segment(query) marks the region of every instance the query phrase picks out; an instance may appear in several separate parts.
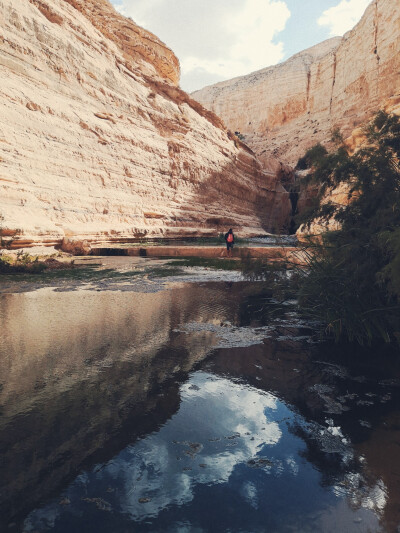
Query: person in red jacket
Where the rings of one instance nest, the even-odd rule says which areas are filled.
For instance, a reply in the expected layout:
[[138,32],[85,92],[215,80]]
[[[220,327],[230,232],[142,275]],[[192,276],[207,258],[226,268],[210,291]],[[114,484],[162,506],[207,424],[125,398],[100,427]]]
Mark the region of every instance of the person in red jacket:
[[227,233],[226,233],[224,237],[226,242],[227,249],[227,253],[228,257],[231,257],[232,255],[232,251],[234,244],[234,235],[232,230],[231,227]]

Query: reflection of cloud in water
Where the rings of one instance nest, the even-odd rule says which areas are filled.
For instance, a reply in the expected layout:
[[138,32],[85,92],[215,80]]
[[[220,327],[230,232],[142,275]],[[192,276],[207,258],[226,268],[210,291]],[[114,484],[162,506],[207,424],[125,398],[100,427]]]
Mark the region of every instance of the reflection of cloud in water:
[[361,504],[364,508],[368,509],[382,512],[385,508],[387,501],[388,497],[387,490],[382,480],[379,480],[375,486],[371,490],[362,500]]
[[299,466],[294,457],[292,456],[290,456],[286,458],[286,464],[289,469],[289,470],[294,476],[298,475],[299,471]]
[[[145,439],[128,450],[128,455],[108,466],[102,471],[101,475],[123,478],[124,496],[121,500],[122,511],[137,519],[156,515],[163,509],[173,504],[181,505],[192,500],[195,484],[212,484],[223,483],[227,481],[236,465],[243,463],[254,457],[263,445],[275,445],[281,439],[281,432],[277,423],[269,421],[265,415],[265,409],[275,409],[277,402],[273,396],[249,387],[245,388],[225,379],[214,379],[209,374],[197,373],[191,383],[182,387],[183,402],[180,410],[161,431]],[[140,498],[150,498],[149,502],[144,505],[137,503]],[[247,497],[252,499],[254,505],[254,497],[248,492]],[[179,434],[179,441],[174,440]]]
[[[65,493],[74,505],[93,505],[104,500],[110,508],[138,520],[155,517],[162,511],[174,505],[182,505],[193,501],[196,485],[210,486],[227,482],[236,466],[246,463],[257,455],[264,446],[274,446],[281,440],[282,433],[277,422],[268,419],[266,411],[276,411],[279,401],[271,394],[202,372],[195,372],[189,382],[181,387],[182,402],[179,410],[165,425],[161,430],[126,448],[103,467],[81,474]],[[25,532],[35,531],[38,526],[51,529],[69,508],[61,506],[57,502],[35,511],[25,520],[24,527]],[[245,498],[254,508],[258,508],[256,488],[249,485],[243,489],[246,493]],[[267,461],[259,466],[266,474],[271,473],[271,463]],[[117,487],[118,500],[112,503],[114,490],[108,494],[106,487]],[[292,464],[287,470],[290,475],[294,475]]]
[[245,482],[242,488],[241,493],[244,498],[254,509],[258,509],[258,498],[257,489],[254,483],[249,481]]
[[346,495],[354,508],[359,508],[361,507],[373,511],[379,515],[383,512],[386,506],[388,498],[387,490],[382,480],[379,480],[371,487],[367,484],[362,474],[352,472],[345,475],[345,476],[341,483],[333,487],[333,492],[339,497]]
[[[280,423],[291,419],[282,403],[271,394],[203,372],[195,372],[181,390],[182,401],[179,410],[161,429],[123,450],[108,463],[80,475],[64,494],[72,505],[61,506],[56,502],[33,512],[24,523],[24,532],[47,531],[64,522],[65,516],[88,512],[89,507],[99,514],[112,510],[115,514],[143,524],[143,531],[152,520],[165,520],[165,512],[177,512],[181,521],[175,522],[174,528],[164,531],[203,531],[197,525],[185,522],[186,512],[192,517],[190,507],[204,497],[212,510],[218,515],[211,493],[217,494],[219,490],[233,497],[242,511],[254,516],[254,524],[264,515],[266,497],[274,513],[284,512],[280,518],[283,527],[275,531],[287,531],[299,523],[302,531],[359,531],[356,521],[361,519],[370,531],[379,531],[377,518],[385,507],[387,495],[383,483],[369,484],[362,474],[349,471],[337,476],[329,491],[319,489],[317,485],[319,478],[315,470],[301,459],[302,446],[286,432],[286,423],[279,427]],[[328,456],[338,457],[340,469],[353,458],[351,446],[343,436],[342,429],[327,418],[327,428],[315,423],[302,424],[303,437]],[[281,511],[281,505],[287,505],[291,512]],[[293,504],[294,495],[300,499],[300,504]],[[187,510],[174,511],[173,507],[183,507]],[[335,523],[339,517],[341,521],[339,529]],[[302,421],[294,415],[294,420]]]

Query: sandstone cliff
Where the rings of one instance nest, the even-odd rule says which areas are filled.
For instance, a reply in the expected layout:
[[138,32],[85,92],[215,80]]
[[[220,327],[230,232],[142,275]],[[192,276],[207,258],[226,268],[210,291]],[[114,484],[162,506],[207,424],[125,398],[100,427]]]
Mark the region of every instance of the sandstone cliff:
[[264,172],[251,151],[227,131],[220,120],[178,88],[179,64],[172,52],[153,35],[117,13],[106,0],[0,0],[0,95],[0,213],[3,217],[3,234],[12,234],[19,229],[18,243],[46,242],[53,245],[66,236],[77,236],[99,241],[144,237],[214,235],[232,224],[241,235],[259,234],[285,223],[289,207],[287,195],[271,173]]
[[266,161],[272,156],[292,165],[303,155],[306,149],[318,142],[325,142],[330,139],[332,129],[339,127],[346,136],[359,124],[364,122],[390,97],[400,88],[400,2],[396,0],[374,0],[369,6],[360,22],[342,38],[334,38],[294,56],[284,63],[241,77],[214,85],[193,93],[193,97],[220,116],[231,129],[240,131],[251,148]]

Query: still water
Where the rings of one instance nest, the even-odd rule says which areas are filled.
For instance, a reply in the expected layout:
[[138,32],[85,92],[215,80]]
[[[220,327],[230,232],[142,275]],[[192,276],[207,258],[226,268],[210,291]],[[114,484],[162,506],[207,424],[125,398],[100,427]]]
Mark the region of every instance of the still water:
[[396,532],[400,523],[400,375],[398,362],[385,355],[342,353],[336,348],[313,342],[312,332],[298,319],[290,302],[281,307],[266,298],[262,284],[221,282],[187,283],[180,282],[143,292],[90,287],[67,290],[48,288],[0,294],[0,530],[11,532],[200,532]]

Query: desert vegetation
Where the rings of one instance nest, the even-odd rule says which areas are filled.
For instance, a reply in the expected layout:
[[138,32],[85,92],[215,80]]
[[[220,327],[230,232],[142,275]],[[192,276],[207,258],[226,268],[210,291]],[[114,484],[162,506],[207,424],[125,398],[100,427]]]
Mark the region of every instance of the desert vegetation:
[[16,236],[20,233],[20,230],[11,233],[3,228],[4,217],[0,213],[0,275],[5,274],[39,274],[48,269],[52,270],[69,269],[74,267],[74,261],[68,263],[59,261],[56,257],[59,254],[54,254],[50,257],[40,259],[39,257],[31,254],[21,249],[17,251],[11,249]]
[[[331,137],[337,148],[331,152],[319,144],[314,146],[299,160],[298,168],[309,171],[302,185],[312,185],[318,191],[314,203],[297,218],[297,222],[306,238],[301,250],[306,266],[276,264],[271,266],[259,261],[245,264],[242,269],[248,279],[263,279],[283,295],[296,294],[301,314],[320,324],[322,334],[338,341],[353,342],[363,345],[369,345],[379,342],[400,342],[400,118],[380,111],[365,128],[365,138],[360,148],[353,153],[343,140],[339,132],[335,131]],[[338,187],[345,191],[346,201],[340,202],[332,200]],[[285,277],[284,273],[287,266],[291,266],[291,275]]]
[[[339,225],[339,229],[324,232],[319,239],[310,237],[306,251],[308,259],[308,273],[303,278],[299,288],[299,302],[303,312],[322,321],[337,340],[343,338],[363,344],[380,339],[388,342],[400,339],[400,117],[379,112],[365,130],[365,141],[360,149],[352,155],[340,136],[336,135],[337,149],[329,154],[323,146],[317,145],[306,153],[300,164],[311,169],[308,180],[318,186],[318,195],[312,209],[307,212],[301,221],[308,229],[316,220],[320,225],[334,219]],[[344,184],[348,187],[348,201],[345,206],[329,201],[329,192]]]

